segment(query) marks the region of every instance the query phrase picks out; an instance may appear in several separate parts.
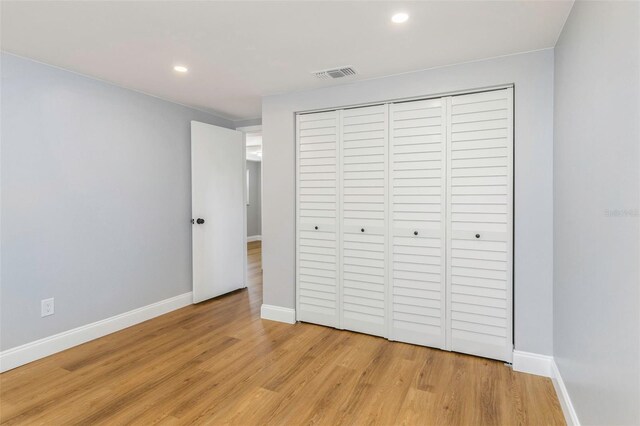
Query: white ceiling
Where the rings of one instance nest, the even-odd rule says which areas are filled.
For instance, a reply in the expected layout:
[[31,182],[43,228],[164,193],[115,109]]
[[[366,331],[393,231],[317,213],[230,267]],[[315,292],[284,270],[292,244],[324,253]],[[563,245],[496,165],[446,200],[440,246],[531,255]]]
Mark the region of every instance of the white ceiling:
[[[372,78],[554,46],[573,1],[538,1],[424,1],[420,2],[348,1],[227,1],[197,2],[193,1],[55,2],[2,1],[1,41],[3,50],[102,79],[163,98],[210,111],[231,119],[247,119],[261,116],[261,96],[345,83],[345,80],[323,81],[315,79],[309,72],[351,64],[360,74],[349,81]],[[396,11],[407,11],[411,17],[406,24],[393,24],[389,18]],[[188,74],[180,75],[171,69],[177,63],[190,67]]]

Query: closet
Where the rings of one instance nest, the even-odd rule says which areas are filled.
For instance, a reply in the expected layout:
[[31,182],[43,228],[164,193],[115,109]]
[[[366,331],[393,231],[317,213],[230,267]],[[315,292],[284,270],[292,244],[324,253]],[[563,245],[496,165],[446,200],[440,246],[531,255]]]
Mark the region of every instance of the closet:
[[508,361],[512,358],[512,301],[513,99],[512,88],[467,94],[297,115],[297,150],[296,311],[298,320],[385,337],[389,339]]

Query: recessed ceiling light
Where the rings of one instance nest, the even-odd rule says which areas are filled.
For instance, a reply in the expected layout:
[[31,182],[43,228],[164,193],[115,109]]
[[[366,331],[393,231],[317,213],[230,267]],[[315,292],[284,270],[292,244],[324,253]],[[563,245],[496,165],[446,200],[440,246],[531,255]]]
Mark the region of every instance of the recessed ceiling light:
[[391,20],[395,23],[402,23],[406,22],[409,18],[409,16],[407,13],[401,12],[402,13],[397,13],[392,16]]
[[188,68],[184,66],[179,65],[175,65],[173,69],[177,72],[184,73],[188,72]]

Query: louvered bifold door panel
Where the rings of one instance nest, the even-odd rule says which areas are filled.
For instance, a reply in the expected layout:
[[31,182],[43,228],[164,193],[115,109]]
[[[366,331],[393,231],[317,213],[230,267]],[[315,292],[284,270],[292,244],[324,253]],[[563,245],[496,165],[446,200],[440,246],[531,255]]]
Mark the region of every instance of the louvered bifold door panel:
[[448,178],[448,233],[450,241],[448,252],[448,320],[450,349],[500,360],[512,361],[512,221],[513,144],[512,89],[499,90],[448,98],[450,117],[448,156],[449,169]]
[[297,185],[297,320],[337,327],[339,322],[338,299],[338,249],[338,165],[337,156],[339,148],[339,115],[337,111],[299,115],[297,121],[298,142]]
[[445,290],[445,236],[446,220],[445,211],[446,147],[445,105],[442,99],[434,99],[393,104],[390,107],[390,208],[390,309],[390,338],[395,340],[441,348],[445,347]]
[[342,328],[386,337],[386,317],[385,313],[386,291],[386,253],[387,139],[388,141],[387,105],[369,107],[350,109],[342,111],[341,141],[342,153],[341,157],[342,207],[341,213],[342,253],[342,315],[341,320]]

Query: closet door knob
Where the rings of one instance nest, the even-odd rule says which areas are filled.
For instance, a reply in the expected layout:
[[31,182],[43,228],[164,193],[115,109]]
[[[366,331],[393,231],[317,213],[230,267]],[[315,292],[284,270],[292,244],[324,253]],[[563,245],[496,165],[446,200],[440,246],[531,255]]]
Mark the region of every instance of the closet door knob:
[[361,232],[365,232],[365,229],[363,228],[361,228]]
[[204,224],[205,222],[205,220],[201,218],[198,218],[196,221],[197,224]]
[[413,235],[414,234],[416,237],[418,235],[418,231],[414,231]]
[[475,234],[476,239],[477,238],[480,238],[480,234]]
[[316,227],[313,229],[318,230],[318,226],[314,226]]

